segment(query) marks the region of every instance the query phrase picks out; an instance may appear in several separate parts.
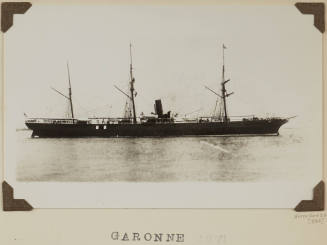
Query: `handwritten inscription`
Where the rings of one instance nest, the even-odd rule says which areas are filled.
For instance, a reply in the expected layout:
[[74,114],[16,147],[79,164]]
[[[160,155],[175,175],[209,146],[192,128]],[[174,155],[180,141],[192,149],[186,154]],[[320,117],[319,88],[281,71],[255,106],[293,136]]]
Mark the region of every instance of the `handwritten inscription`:
[[222,245],[227,244],[227,239],[226,234],[202,234],[204,235],[200,235],[199,244],[203,244],[210,245],[210,244],[215,245]]
[[118,232],[116,231],[111,233],[111,238],[112,240],[121,241],[133,241],[162,242],[176,242],[181,243],[179,242],[184,242],[184,234],[178,233],[142,233],[134,232],[130,233],[124,232]]
[[326,212],[316,213],[301,214],[297,214],[293,217],[297,220],[301,220],[305,221],[309,224],[327,224],[327,214]]

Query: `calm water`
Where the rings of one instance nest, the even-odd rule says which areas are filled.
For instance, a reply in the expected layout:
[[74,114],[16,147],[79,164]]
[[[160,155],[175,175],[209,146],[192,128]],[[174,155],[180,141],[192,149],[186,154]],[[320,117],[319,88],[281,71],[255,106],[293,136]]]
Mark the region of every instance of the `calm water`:
[[31,131],[17,131],[18,150],[17,155],[17,180],[22,181],[121,181],[144,182],[191,181],[212,181],[217,182],[291,180],[304,178],[311,170],[310,166],[306,160],[308,151],[303,139],[295,129],[283,129],[280,136],[236,137],[189,137],[167,138],[73,138],[52,139],[30,138]]

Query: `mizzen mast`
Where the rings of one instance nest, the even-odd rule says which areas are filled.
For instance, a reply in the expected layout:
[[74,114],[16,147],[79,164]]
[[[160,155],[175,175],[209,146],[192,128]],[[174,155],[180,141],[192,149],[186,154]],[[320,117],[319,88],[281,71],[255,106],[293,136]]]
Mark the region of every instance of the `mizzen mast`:
[[69,84],[69,99],[70,103],[71,113],[72,118],[74,118],[73,106],[72,99],[72,94],[71,81],[70,76],[69,65],[67,61],[68,80]]
[[132,46],[130,43],[130,97],[132,102],[133,114],[133,122],[134,124],[137,123],[136,116],[135,104],[134,97],[135,97],[134,92],[135,91],[134,87],[135,79],[133,75],[132,57]]

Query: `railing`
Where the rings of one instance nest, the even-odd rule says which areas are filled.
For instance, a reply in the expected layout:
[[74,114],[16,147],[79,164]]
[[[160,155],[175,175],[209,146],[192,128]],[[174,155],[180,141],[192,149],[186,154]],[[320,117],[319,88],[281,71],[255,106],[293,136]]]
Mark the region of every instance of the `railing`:
[[[98,125],[115,124],[134,124],[133,118],[120,118],[98,117],[93,118],[89,118],[85,120],[75,119],[50,118],[29,118],[24,121],[27,123],[54,124],[81,124],[79,123],[86,124]],[[167,118],[145,117],[137,117],[137,120],[136,124],[153,123],[163,124],[176,123],[196,123],[217,122],[223,122],[222,118],[216,117],[209,117],[187,118]],[[228,121],[244,121],[263,120],[267,120],[280,119],[276,117],[262,118],[255,117],[253,114],[249,116],[230,116]]]
[[30,118],[25,120],[25,123],[32,123],[49,124],[75,124],[75,123],[80,120],[75,119],[71,119],[53,118]]

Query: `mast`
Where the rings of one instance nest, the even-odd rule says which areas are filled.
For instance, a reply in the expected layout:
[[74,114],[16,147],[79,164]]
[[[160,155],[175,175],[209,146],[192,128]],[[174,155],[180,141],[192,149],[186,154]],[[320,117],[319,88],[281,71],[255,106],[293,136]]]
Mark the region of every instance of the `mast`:
[[72,98],[72,94],[71,83],[70,76],[69,65],[67,61],[68,80],[69,82],[69,99],[70,103],[71,113],[72,118],[74,118],[73,107]]
[[223,50],[223,61],[222,74],[221,91],[221,96],[223,104],[224,114],[223,122],[228,122],[229,120],[227,112],[227,109],[226,98],[232,94],[233,94],[233,92],[228,94],[227,93],[225,86],[225,84],[230,80],[225,80],[225,73],[224,56],[224,51],[226,48],[227,47],[223,44],[222,48]]
[[136,120],[136,112],[135,108],[134,93],[135,88],[134,90],[135,77],[134,79],[133,74],[132,57],[132,46],[130,42],[130,85],[131,85],[130,87],[130,91],[131,95],[130,95],[132,103],[133,111],[133,122],[135,125],[137,121]]

